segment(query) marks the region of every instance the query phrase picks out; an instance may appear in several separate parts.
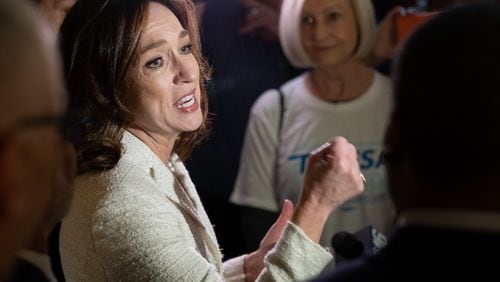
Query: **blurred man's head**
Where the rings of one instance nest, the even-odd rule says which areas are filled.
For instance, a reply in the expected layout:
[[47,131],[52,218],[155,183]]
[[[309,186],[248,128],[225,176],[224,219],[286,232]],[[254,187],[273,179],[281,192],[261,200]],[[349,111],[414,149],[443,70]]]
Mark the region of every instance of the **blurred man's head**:
[[500,158],[500,80],[500,6],[493,4],[480,4],[469,6],[464,6],[442,13],[417,30],[408,40],[400,55],[395,74],[395,107],[392,121],[387,134],[387,153],[386,158],[391,190],[397,207],[401,210],[417,208],[441,208],[498,210]]
[[59,170],[56,166],[59,162],[62,141],[58,131],[58,121],[64,109],[64,98],[54,33],[24,1],[12,0],[1,0],[0,5],[0,65],[0,235],[1,252],[0,259],[0,279],[7,271],[12,257],[19,247],[25,246],[46,218],[48,205],[53,199],[55,173]]

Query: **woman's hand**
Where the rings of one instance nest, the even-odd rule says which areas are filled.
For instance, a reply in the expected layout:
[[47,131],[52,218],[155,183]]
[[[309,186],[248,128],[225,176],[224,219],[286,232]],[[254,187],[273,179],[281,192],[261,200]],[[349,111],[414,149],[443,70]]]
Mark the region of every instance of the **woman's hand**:
[[327,218],[335,208],[362,192],[364,187],[360,171],[355,147],[342,137],[336,137],[329,143],[325,144],[311,153],[305,175],[304,186],[298,208],[294,214],[292,201],[285,200],[280,216],[261,241],[259,249],[246,256],[244,267],[247,281],[254,281],[264,268],[264,257],[276,244],[290,219],[302,229],[313,241],[318,242]]
[[239,30],[239,34],[244,34],[257,35],[266,40],[271,41],[277,41],[279,37],[279,33],[278,29],[279,23],[279,17],[281,1],[246,0],[241,0],[242,5],[248,10],[244,23]]
[[364,60],[366,65],[373,67],[387,60],[392,59],[395,55],[398,48],[396,25],[396,19],[400,14],[402,7],[400,6],[396,6],[390,10],[381,22],[379,26],[375,43],[374,47],[372,51]]
[[362,193],[364,189],[364,185],[359,168],[359,164],[357,158],[356,148],[343,137],[336,137],[330,143],[326,143],[316,150],[311,153],[308,163],[304,180],[304,185],[299,204],[292,220],[296,224],[315,242],[319,242],[324,225],[327,219],[333,210],[348,200]]
[[288,200],[285,200],[282,209],[281,213],[279,217],[276,221],[270,228],[262,240],[260,244],[259,249],[251,253],[246,256],[245,261],[244,268],[246,276],[246,281],[255,281],[264,268],[264,258],[267,253],[272,249],[279,239],[286,226],[287,222],[292,218],[293,212],[294,207],[292,202]]

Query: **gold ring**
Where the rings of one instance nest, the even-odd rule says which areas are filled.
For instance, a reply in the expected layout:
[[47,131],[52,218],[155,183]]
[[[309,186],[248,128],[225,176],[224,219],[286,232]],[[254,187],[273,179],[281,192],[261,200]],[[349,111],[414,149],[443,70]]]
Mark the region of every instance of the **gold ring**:
[[364,173],[360,173],[360,176],[364,184],[365,182],[366,184],[366,179],[364,175],[362,174]]

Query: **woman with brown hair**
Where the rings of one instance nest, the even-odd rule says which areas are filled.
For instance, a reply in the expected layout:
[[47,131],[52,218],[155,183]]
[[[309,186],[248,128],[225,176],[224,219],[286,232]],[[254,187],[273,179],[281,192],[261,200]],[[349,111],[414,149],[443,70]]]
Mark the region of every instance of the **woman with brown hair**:
[[[204,82],[207,78],[207,68],[201,56],[195,9],[189,0],[106,0],[87,0],[78,2],[69,13],[61,29],[61,42],[66,76],[70,97],[71,120],[80,131],[72,137],[78,153],[78,175],[76,180],[74,205],[61,227],[61,258],[66,279],[73,281],[186,281],[255,280],[260,275],[261,280],[303,280],[319,272],[331,258],[330,254],[317,244],[325,221],[334,208],[363,190],[354,147],[342,138],[337,138],[312,154],[301,200],[295,213],[291,202],[286,202],[281,216],[262,241],[258,250],[223,263],[213,229],[183,163],[193,148],[207,133],[207,106]],[[268,253],[265,268],[263,260]]]

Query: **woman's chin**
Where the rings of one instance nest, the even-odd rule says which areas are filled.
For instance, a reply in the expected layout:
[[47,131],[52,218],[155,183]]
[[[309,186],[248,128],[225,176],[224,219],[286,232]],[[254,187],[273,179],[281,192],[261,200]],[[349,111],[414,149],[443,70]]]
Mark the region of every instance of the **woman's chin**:
[[184,125],[184,129],[183,131],[187,132],[191,132],[196,130],[200,128],[202,124],[203,120],[201,113],[201,111],[199,114],[187,123]]

